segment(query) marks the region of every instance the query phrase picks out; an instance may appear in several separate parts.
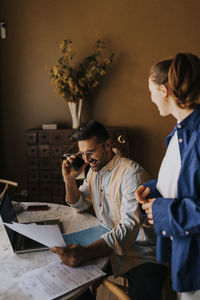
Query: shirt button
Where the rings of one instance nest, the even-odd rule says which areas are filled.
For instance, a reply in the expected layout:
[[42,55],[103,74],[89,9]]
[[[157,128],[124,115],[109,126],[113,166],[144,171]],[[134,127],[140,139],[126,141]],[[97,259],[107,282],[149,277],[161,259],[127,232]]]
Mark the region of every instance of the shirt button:
[[185,231],[185,234],[188,235],[189,235],[189,231]]
[[181,139],[180,137],[178,140],[179,143],[182,143],[183,141],[182,137]]
[[162,233],[162,235],[166,235],[166,231],[163,230]]
[[181,124],[178,124],[177,127],[180,128],[182,127]]

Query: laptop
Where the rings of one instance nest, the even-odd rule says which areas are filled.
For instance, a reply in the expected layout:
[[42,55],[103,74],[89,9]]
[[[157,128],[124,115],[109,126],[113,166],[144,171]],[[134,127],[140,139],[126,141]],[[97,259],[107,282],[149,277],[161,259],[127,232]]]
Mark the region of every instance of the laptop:
[[[14,231],[6,226],[4,226],[6,231],[12,248],[14,252],[18,254],[23,253],[37,251],[45,250],[49,250],[49,248],[48,247],[21,234]],[[3,197],[0,204],[0,214],[3,222],[8,223],[17,222],[18,224],[18,221],[14,208],[10,199],[7,192],[6,192]],[[33,222],[40,225],[53,225],[57,224],[61,230],[62,232],[61,223],[58,219],[54,219],[56,220],[49,220],[38,222]]]

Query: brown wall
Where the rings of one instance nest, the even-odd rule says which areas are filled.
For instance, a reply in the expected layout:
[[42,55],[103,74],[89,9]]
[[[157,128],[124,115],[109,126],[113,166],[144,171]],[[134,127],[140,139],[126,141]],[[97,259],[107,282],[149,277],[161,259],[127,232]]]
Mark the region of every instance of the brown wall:
[[131,140],[132,158],[142,164],[152,175],[156,177],[165,149],[164,142],[166,136],[174,126],[175,122],[171,117],[161,118],[155,105],[151,103],[148,87],[148,74],[150,66],[157,61],[172,55],[179,51],[193,52],[200,56],[200,23],[199,18],[200,4],[199,0],[96,0],[1,0],[0,21],[6,21],[8,26],[6,40],[0,40],[0,97],[1,171],[0,176],[20,182],[20,189],[25,187],[26,177],[26,155],[25,132],[28,128],[35,128],[44,123],[63,123],[70,128],[71,119],[67,103],[57,96],[49,82],[48,74],[44,69],[45,64],[54,65],[59,54],[58,46],[61,39],[71,38],[74,46],[78,51],[77,60],[89,54],[96,39],[102,38],[115,53],[115,59],[108,75],[101,85],[85,102],[84,119],[95,119],[103,123],[107,126],[128,126],[131,134]]

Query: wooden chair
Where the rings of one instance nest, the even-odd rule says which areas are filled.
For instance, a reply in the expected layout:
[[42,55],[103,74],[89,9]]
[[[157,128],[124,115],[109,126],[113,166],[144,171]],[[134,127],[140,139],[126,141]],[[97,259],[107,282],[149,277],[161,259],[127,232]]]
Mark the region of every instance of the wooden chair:
[[1,193],[0,194],[0,202],[1,204],[1,199],[2,199],[5,193],[8,188],[9,185],[16,186],[18,185],[18,183],[11,181],[3,179],[0,179],[0,183],[6,184],[5,185],[5,186]]
[[[131,300],[129,296],[128,295],[128,289],[126,281],[124,277],[120,279],[120,281],[123,280],[123,283],[113,282],[112,277],[106,276],[96,281],[90,288],[94,298],[96,298],[97,294],[97,289],[101,287],[102,286],[109,291],[120,300]],[[99,290],[100,294],[101,296],[102,290]],[[105,299],[104,300],[108,299],[106,294],[106,298],[104,294]],[[99,298],[98,296],[97,299]]]
[[131,299],[128,295],[126,289],[122,286],[115,283],[108,279],[104,279],[102,283],[103,286],[107,289],[113,294],[118,297],[119,300],[131,300]]

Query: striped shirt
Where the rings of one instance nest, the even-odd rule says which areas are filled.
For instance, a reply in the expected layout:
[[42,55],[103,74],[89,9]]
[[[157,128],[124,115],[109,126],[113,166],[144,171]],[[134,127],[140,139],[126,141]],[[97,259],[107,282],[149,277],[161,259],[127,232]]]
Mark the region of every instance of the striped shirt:
[[82,212],[92,205],[95,211],[97,219],[112,230],[102,236],[107,244],[114,250],[114,254],[111,255],[111,259],[113,274],[117,276],[124,274],[135,266],[145,262],[155,262],[155,248],[156,240],[153,228],[150,226],[147,227],[143,226],[145,221],[135,197],[135,191],[138,186],[147,180],[148,176],[142,167],[135,162],[129,159],[121,157],[121,155],[118,151],[111,160],[100,171],[95,172],[90,169],[87,176],[82,185],[79,189],[81,193],[80,199],[72,207],[76,208],[78,212]]

